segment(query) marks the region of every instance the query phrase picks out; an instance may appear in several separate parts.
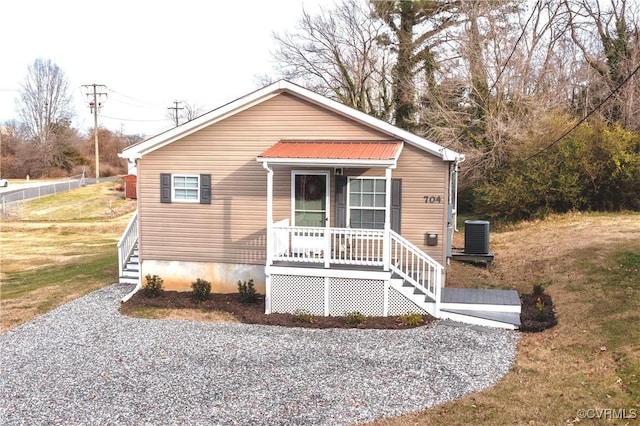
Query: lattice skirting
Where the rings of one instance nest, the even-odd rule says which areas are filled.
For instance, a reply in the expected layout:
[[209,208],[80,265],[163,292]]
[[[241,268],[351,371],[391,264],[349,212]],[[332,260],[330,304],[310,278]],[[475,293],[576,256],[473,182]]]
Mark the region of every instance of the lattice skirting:
[[271,312],[276,313],[294,313],[297,311],[303,311],[320,316],[325,315],[324,307],[325,303],[325,277],[320,277],[281,275],[272,275],[271,280]]
[[389,288],[388,307],[388,315],[393,316],[400,315],[408,313],[417,313],[423,315],[428,313],[409,300],[403,295],[399,292],[393,288]]
[[384,316],[384,281],[380,280],[341,278],[329,278],[329,315],[334,316],[343,316],[348,313],[356,311],[368,316]]
[[308,312],[314,315],[321,315],[342,316],[350,312],[356,311],[368,316],[385,316],[385,296],[387,300],[387,315],[398,315],[411,312],[424,313],[421,309],[395,290],[386,286],[384,280],[348,278],[339,278],[287,275],[271,275],[271,313],[285,313]]

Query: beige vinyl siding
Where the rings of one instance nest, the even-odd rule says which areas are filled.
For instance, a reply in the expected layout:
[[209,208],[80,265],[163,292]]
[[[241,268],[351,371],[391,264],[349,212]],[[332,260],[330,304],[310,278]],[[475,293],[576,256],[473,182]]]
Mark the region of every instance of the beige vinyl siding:
[[[282,94],[145,155],[138,163],[141,259],[254,264],[263,264],[265,259],[266,195],[266,171],[256,160],[257,156],[272,145],[283,139],[349,139],[388,140],[388,136],[290,95]],[[212,174],[212,200],[210,205],[180,203],[160,204],[160,173],[185,174]],[[274,221],[290,216],[290,171],[276,167],[274,177]]]
[[[405,143],[397,164],[397,168],[392,170],[392,178],[402,178],[401,235],[440,263],[444,264],[446,257],[446,241],[449,164],[434,156],[409,144]],[[377,177],[385,177],[385,169],[345,169],[345,176],[350,177],[364,176]],[[438,246],[426,246],[425,233],[438,233]],[[424,200],[423,196],[440,196],[441,203],[427,204]]]
[[[415,147],[405,144],[403,151],[398,161],[397,169],[393,171],[393,178],[402,178],[401,235],[423,250],[437,261],[444,265],[446,259],[447,212],[449,165],[450,164]],[[432,232],[438,233],[438,246],[426,246],[425,234]],[[441,196],[441,203],[425,203],[423,196]]]

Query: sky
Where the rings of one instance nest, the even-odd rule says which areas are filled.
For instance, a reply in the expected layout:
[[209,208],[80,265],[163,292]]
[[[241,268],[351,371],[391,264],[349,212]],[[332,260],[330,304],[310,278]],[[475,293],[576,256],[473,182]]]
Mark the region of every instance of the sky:
[[207,112],[261,87],[258,76],[274,74],[271,53],[277,48],[271,33],[295,29],[304,11],[315,13],[322,6],[331,6],[330,0],[184,0],[177,1],[119,0],[96,1],[84,0],[21,0],[3,2],[0,35],[2,42],[0,66],[0,123],[19,118],[16,105],[20,87],[27,75],[29,66],[38,58],[49,59],[63,71],[69,83],[75,114],[74,126],[84,131],[93,127],[93,115],[88,106],[87,89],[82,85],[99,84],[106,86],[107,97],[99,113],[99,126],[114,131],[152,136],[174,126],[167,114],[174,101],[184,101]]

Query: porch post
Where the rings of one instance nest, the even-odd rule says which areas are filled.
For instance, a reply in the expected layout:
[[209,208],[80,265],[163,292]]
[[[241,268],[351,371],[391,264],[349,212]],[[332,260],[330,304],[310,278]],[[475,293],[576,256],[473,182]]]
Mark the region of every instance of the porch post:
[[266,236],[266,266],[272,266],[273,250],[273,233],[272,229],[273,225],[273,170],[269,167],[267,162],[263,162],[263,166],[267,171],[267,213]]
[[383,265],[384,271],[390,271],[390,261],[391,243],[390,239],[391,221],[391,185],[392,169],[388,167],[385,170],[385,182],[386,186],[385,191],[385,219],[384,226],[383,249]]

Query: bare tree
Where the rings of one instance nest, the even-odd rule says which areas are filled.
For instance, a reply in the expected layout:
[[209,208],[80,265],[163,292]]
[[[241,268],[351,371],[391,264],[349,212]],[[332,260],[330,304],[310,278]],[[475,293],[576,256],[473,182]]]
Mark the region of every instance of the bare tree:
[[[598,103],[625,82],[640,62],[640,7],[637,2],[628,2],[628,0],[612,0],[607,5],[595,0],[562,0],[568,14],[572,40],[579,49],[591,71],[589,80],[583,87],[582,97],[587,104],[589,96],[592,102]],[[605,118],[612,123],[620,123],[625,127],[636,131],[640,130],[640,110],[638,99],[640,95],[640,77],[636,75],[632,80],[627,82],[601,110]]]
[[467,154],[467,163],[463,171],[465,184],[484,178],[490,171],[508,162],[512,153],[527,147],[533,141],[539,140],[544,132],[549,132],[539,124],[550,120],[554,115],[568,110],[575,79],[576,63],[576,52],[567,36],[566,14],[557,2],[536,2],[534,6],[527,8],[515,1],[491,2],[476,0],[465,0],[460,3],[461,23],[450,31],[449,46],[460,55],[456,66],[440,67],[436,88],[424,92],[421,111],[426,135]]
[[355,0],[345,0],[331,9],[321,9],[319,15],[313,17],[305,11],[296,31],[273,35],[280,48],[273,55],[279,66],[278,73],[283,77],[299,83],[315,91],[335,99],[340,102],[385,120],[389,120],[392,107],[390,85],[390,68],[393,55],[379,43],[384,34],[384,24],[373,17],[373,11],[370,4]]
[[51,138],[55,129],[70,121],[73,116],[71,97],[69,91],[69,84],[63,71],[49,59],[45,60],[40,58],[35,60],[33,64],[28,67],[27,75],[20,91],[20,105],[19,110],[20,116],[26,126],[33,141],[42,144],[47,143]]
[[201,115],[202,115],[203,111],[203,107],[196,104],[192,104],[190,103],[184,102],[181,117],[184,122],[190,121],[196,118]]
[[192,104],[182,101],[174,101],[174,107],[169,107],[167,113],[167,117],[173,121],[176,125],[180,125],[192,120],[202,114],[203,109],[200,105]]
[[457,23],[458,15],[457,11],[460,1],[456,0],[441,0],[437,1],[427,0],[412,1],[394,0],[371,0],[377,15],[385,23],[392,33],[388,39],[389,47],[395,51],[397,56],[393,70],[393,81],[394,121],[397,126],[411,130],[415,129],[416,123],[417,98],[416,93],[416,74],[420,68],[428,87],[434,88],[437,65],[436,60],[436,48],[446,41],[445,30]]

